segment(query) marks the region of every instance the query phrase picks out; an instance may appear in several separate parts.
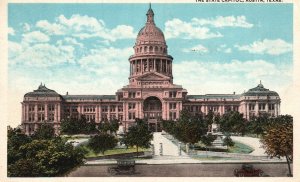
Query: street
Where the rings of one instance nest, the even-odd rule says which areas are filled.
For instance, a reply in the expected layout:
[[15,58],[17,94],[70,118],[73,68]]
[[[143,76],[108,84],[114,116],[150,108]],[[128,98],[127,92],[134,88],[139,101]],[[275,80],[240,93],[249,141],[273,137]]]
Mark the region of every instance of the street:
[[[71,172],[68,176],[71,177],[125,177],[125,176],[132,177],[234,177],[233,172],[235,168],[241,168],[241,164],[232,164],[227,163],[219,164],[213,164],[162,164],[156,165],[138,164],[135,166],[136,172],[132,175],[112,175],[108,173],[108,167],[111,167],[115,165],[92,165],[82,166]],[[258,164],[253,164],[254,168],[258,168],[263,170],[265,174],[274,177],[286,177],[288,172],[288,168],[286,163],[260,163]]]

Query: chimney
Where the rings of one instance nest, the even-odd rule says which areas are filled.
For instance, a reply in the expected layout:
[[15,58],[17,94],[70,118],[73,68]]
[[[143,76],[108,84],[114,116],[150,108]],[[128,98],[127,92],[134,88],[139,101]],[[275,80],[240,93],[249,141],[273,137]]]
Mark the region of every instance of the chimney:
[[68,95],[68,91],[67,90],[66,95]]
[[235,95],[235,92],[233,92],[233,95]]

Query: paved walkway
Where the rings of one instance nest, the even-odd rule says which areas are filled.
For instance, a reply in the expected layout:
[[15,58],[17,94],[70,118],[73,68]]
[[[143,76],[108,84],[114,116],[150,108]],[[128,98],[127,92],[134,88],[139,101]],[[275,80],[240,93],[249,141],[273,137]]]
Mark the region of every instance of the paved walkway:
[[[179,150],[178,146],[173,143],[169,140],[163,136],[161,132],[157,132],[153,133],[153,141],[151,142],[154,146],[154,154],[155,156],[159,156],[160,154],[160,146],[162,143],[162,149],[163,147],[162,154],[164,156],[179,156]],[[187,154],[182,151],[181,150],[181,155],[183,156],[187,156]]]
[[245,144],[253,148],[255,150],[249,155],[262,156],[267,156],[267,154],[265,154],[265,150],[262,148],[262,144],[259,140],[258,138],[248,137],[231,136],[232,140]]

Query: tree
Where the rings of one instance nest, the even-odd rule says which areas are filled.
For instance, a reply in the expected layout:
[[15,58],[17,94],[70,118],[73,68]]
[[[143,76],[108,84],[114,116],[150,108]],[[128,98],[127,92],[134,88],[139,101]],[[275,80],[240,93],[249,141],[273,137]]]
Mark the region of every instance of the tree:
[[83,114],[80,118],[72,118],[74,117],[68,118],[64,118],[61,122],[60,128],[62,133],[67,134],[80,134],[84,133],[89,134],[98,132],[96,128],[96,124],[94,120],[88,121],[87,120],[84,116]]
[[136,125],[132,126],[128,128],[128,132],[125,135],[123,139],[124,144],[128,146],[136,146],[137,156],[138,158],[138,151],[139,147],[149,148],[151,143],[149,142],[153,139],[153,135],[152,132],[148,130],[148,127],[144,120],[138,119],[136,119]]
[[269,118],[270,118],[268,114],[261,114],[263,115],[255,116],[254,116],[250,118],[250,122],[248,122],[248,124],[247,129],[249,133],[256,134],[257,138],[260,135],[262,135],[265,129],[265,128],[269,123]]
[[287,161],[289,172],[289,176],[292,176],[290,165],[290,161],[291,163],[293,159],[293,117],[289,115],[282,115],[284,116],[279,116],[276,118],[271,119],[271,120],[270,124],[266,127],[266,130],[261,140],[265,149],[267,154],[272,157],[285,157]]
[[201,137],[207,133],[208,127],[207,128],[208,125],[206,121],[204,121],[202,115],[197,115],[193,116],[186,110],[182,110],[180,114],[180,116],[177,122],[175,122],[174,136],[179,140],[185,143],[189,143],[193,144],[198,142],[201,138]]
[[13,163],[17,161],[22,158],[22,157],[19,152],[19,148],[23,145],[27,143],[31,142],[32,139],[28,136],[23,133],[22,133],[20,129],[17,129],[9,128],[7,134],[8,134],[7,147],[7,159],[8,165]]
[[27,143],[20,146],[18,151],[20,159],[12,163],[8,164],[8,176],[13,177],[19,177],[56,176],[62,175],[69,171],[75,167],[83,163],[84,155],[79,149],[75,148],[70,144],[66,144],[66,142],[59,138],[55,138],[50,140],[33,140]]
[[99,134],[94,136],[90,139],[88,143],[88,147],[90,148],[97,154],[101,152],[104,156],[104,152],[107,150],[112,149],[117,145],[117,139],[113,136],[106,133],[101,133]]
[[234,146],[235,143],[233,141],[229,135],[225,136],[225,138],[223,140],[223,146],[227,146],[227,148],[230,146]]
[[240,133],[243,135],[246,131],[246,120],[247,119],[243,118],[243,114],[240,113],[236,111],[233,111],[226,113],[221,117],[220,122],[220,130],[223,132],[229,133],[233,132],[236,133]]
[[212,146],[212,142],[217,138],[211,134],[207,134],[209,135],[204,135],[201,137],[201,141],[205,146],[207,152],[208,147],[211,146]]
[[43,123],[37,130],[34,134],[33,137],[35,139],[53,139],[51,138],[55,137],[55,133],[54,130],[53,125],[45,123]]

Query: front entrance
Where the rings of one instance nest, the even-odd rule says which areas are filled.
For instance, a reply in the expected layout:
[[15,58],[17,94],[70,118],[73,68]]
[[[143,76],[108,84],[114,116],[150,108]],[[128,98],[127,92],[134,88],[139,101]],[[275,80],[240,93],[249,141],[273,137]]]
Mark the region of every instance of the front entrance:
[[156,97],[152,97],[154,96],[150,97],[147,97],[149,98],[145,99],[143,106],[144,119],[146,119],[148,123],[148,126],[149,130],[159,132],[157,131],[161,131],[161,127],[162,109],[162,104],[160,100]]

